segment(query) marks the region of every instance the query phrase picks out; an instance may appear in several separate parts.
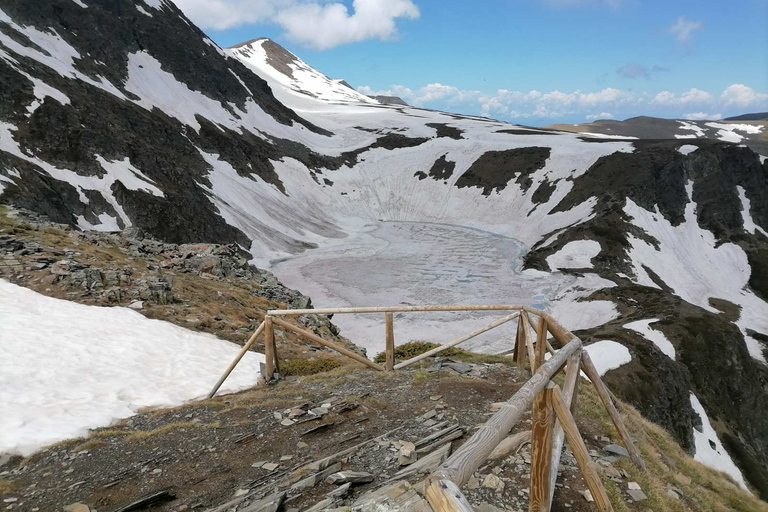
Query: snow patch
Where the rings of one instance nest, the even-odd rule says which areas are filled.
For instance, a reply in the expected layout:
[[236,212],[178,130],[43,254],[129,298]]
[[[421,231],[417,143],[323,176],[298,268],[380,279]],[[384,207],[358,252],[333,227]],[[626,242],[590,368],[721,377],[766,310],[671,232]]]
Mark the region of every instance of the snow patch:
[[732,123],[730,124],[709,122],[711,123],[706,123],[707,126],[718,129],[717,135],[720,140],[728,142],[739,143],[744,139],[744,136],[735,132],[737,131],[741,131],[747,134],[759,134],[764,126],[759,125],[737,124]]
[[0,9],[0,22],[4,22],[13,30],[22,34],[47,53],[40,52],[33,48],[23,45],[4,33],[0,31],[0,44],[6,48],[0,50],[0,57],[10,63],[16,62],[7,51],[30,58],[50,68],[62,76],[73,79],[77,79],[99,88],[124,100],[124,95],[112,84],[104,78],[100,76],[95,80],[77,70],[74,66],[74,61],[81,58],[80,54],[63,39],[59,35],[54,29],[48,28],[46,33],[30,26],[22,26],[15,23],[5,12]]
[[140,5],[136,4],[136,9],[141,13],[147,16],[152,17],[154,16]]
[[547,263],[553,271],[566,268],[592,268],[592,264],[591,260],[598,255],[601,249],[599,242],[591,240],[579,240],[570,242],[565,245],[557,252],[546,258]]
[[[163,321],[148,319],[129,308],[88,306],[45,296],[0,279],[0,316],[3,320],[0,340],[0,453],[8,452],[27,456],[47,445],[61,440],[87,435],[89,429],[107,426],[116,420],[129,417],[144,407],[170,407],[206,395],[241,347],[207,334],[193,332]],[[264,355],[248,352],[224,385],[224,391],[234,391],[255,385]]]
[[[107,161],[98,155],[94,156],[105,172],[104,176],[82,176],[71,170],[56,167],[36,157],[23,152],[13,136],[16,127],[8,123],[0,122],[0,151],[5,151],[42,169],[55,179],[69,183],[78,190],[80,201],[85,204],[89,204],[89,200],[83,190],[94,190],[100,192],[105,199],[115,210],[126,227],[131,225],[130,220],[113,194],[111,188],[116,181],[120,181],[125,187],[131,190],[139,190],[158,196],[163,196],[163,192],[136,168],[132,166],[127,157],[121,161]],[[90,228],[105,231],[113,231],[114,224],[110,222],[104,226],[97,225]]]
[[[609,371],[620,367],[632,361],[632,357],[628,349],[623,345],[615,341],[609,340],[602,340],[584,347],[598,372],[602,376]],[[586,379],[588,377],[581,371],[582,377]]]
[[732,243],[719,244],[712,232],[700,228],[696,214],[696,203],[692,200],[693,184],[690,180],[686,186],[689,201],[685,209],[684,221],[675,227],[660,213],[657,206],[653,212],[644,209],[628,199],[623,211],[630,216],[634,225],[644,230],[659,242],[659,248],[631,235],[628,240],[632,248],[627,252],[634,269],[637,283],[650,286],[652,282],[643,267],[649,268],[680,297],[684,300],[714,313],[720,312],[709,304],[709,298],[720,298],[741,306],[740,317],[736,324],[742,331],[750,354],[759,361],[766,363],[760,344],[747,334],[748,328],[758,332],[768,332],[768,304],[747,288],[751,270],[746,253],[739,246]]
[[701,419],[702,425],[702,429],[693,428],[693,432],[695,444],[695,451],[694,460],[720,471],[724,472],[733,478],[741,488],[748,491],[745,481],[741,472],[735,464],[728,453],[723,446],[710,422],[706,412],[704,408],[696,396],[691,392],[690,399],[692,408]]
[[695,124],[689,122],[683,121],[679,121],[681,130],[687,130],[695,132],[693,134],[675,135],[676,138],[688,138],[705,137],[704,129]]
[[72,0],[74,3],[83,8],[88,8],[88,5],[87,5],[80,0]]
[[745,188],[737,185],[737,189],[742,206],[742,216],[744,229],[751,234],[755,234],[756,230],[760,232],[768,237],[768,233],[762,228],[755,223],[751,216],[750,209],[750,201],[746,196]]
[[632,330],[640,334],[655,345],[666,355],[673,360],[675,360],[676,354],[674,346],[666,337],[663,332],[650,327],[651,323],[659,322],[659,318],[654,318],[650,319],[645,319],[624,324],[624,328]]
[[686,144],[679,147],[678,150],[681,154],[686,155],[690,154],[698,149],[698,146],[687,144]]

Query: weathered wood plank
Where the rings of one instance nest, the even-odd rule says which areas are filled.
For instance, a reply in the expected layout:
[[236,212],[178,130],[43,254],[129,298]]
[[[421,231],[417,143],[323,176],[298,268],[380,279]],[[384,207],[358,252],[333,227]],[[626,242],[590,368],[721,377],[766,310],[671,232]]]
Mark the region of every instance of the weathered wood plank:
[[540,367],[543,360],[541,362],[537,359],[532,337],[530,335],[530,331],[532,328],[529,322],[527,315],[522,315],[521,318],[523,322],[523,334],[532,373],[536,371]]
[[426,490],[426,497],[435,512],[473,512],[473,508],[461,492],[458,486],[452,481],[444,479],[433,479],[428,486]]
[[332,342],[326,340],[309,331],[295,326],[279,318],[272,318],[272,322],[286,329],[290,330],[307,338],[321,345],[325,346],[372,368],[380,371],[384,371],[383,367],[354,352]]
[[257,338],[264,330],[264,321],[257,328],[238,354],[233,361],[225,371],[217,383],[216,383],[207,397],[208,399],[212,398],[240,361],[248,350],[255,342]]
[[582,355],[581,363],[581,367],[592,382],[595,387],[600,398],[607,410],[629,454],[632,461],[636,466],[644,471],[646,470],[646,466],[632,440],[626,427],[611,398],[608,390],[589,356],[588,352],[584,351]]
[[394,365],[395,370],[400,369],[427,358],[435,355],[447,349],[457,345],[503,324],[519,316],[520,312],[519,311],[502,318],[488,325],[433,349],[416,356],[410,359]]
[[547,385],[536,397],[533,404],[531,462],[529,505],[529,512],[550,512],[550,487],[554,488],[554,484],[550,480],[552,457],[555,416],[553,411],[552,398],[554,384],[550,381]]
[[394,322],[393,313],[389,312],[385,313],[386,335],[386,345],[385,350],[386,354],[385,367],[386,371],[392,371],[394,367],[394,352],[395,348],[394,333],[394,328],[393,324]]
[[531,406],[534,398],[547,384],[552,377],[566,361],[569,356],[580,349],[582,344],[580,339],[574,336],[572,340],[539,368],[531,377],[507,402],[504,407],[495,414],[466,442],[447,460],[435,471],[434,475],[442,479],[448,479],[460,485],[464,485],[474,471],[484,462],[493,450],[508,433]]
[[275,370],[274,338],[273,321],[272,317],[266,315],[264,322],[265,355],[265,375],[262,375],[266,381],[270,381],[273,377]]
[[559,387],[555,387],[552,396],[553,406],[558,419],[563,427],[567,441],[572,451],[586,483],[600,512],[612,512],[613,508],[591,459],[568,405],[563,397]]
[[497,445],[488,457],[488,460],[497,460],[505,457],[511,453],[516,451],[524,444],[531,441],[531,430],[526,430],[528,431],[519,432],[504,439]]
[[546,334],[547,330],[546,326],[547,324],[545,319],[541,317],[538,331],[538,335],[536,345],[536,364],[540,366],[544,362],[547,349],[547,345]]
[[[581,349],[570,356],[568,360],[564,384],[562,392],[566,404],[572,404],[575,399],[580,372]],[[558,471],[561,456],[565,437],[563,427],[559,421],[555,421],[553,448],[552,453],[553,458],[550,470],[549,506],[552,503]]]
[[528,350],[525,341],[525,337],[523,321],[522,316],[518,322],[516,334],[516,340],[515,344],[517,348],[517,365],[518,369],[523,370],[525,367],[526,361],[528,358]]
[[[518,305],[442,305],[440,306],[404,306],[382,307],[362,307],[340,308],[301,309],[289,310],[270,310],[267,314],[274,316],[324,315],[335,314],[357,314],[395,312],[438,312],[461,311],[508,311],[521,310],[526,309],[522,306]],[[537,315],[537,310],[533,312]]]

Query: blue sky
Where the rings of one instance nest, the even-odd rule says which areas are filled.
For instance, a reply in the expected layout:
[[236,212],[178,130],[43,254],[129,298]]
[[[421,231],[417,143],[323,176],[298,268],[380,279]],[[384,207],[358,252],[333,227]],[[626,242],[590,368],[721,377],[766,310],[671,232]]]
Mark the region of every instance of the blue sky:
[[174,0],[221,47],[257,37],[270,37],[328,76],[342,78],[363,91],[398,94],[411,104],[537,125],[564,122],[584,122],[597,117],[625,118],[637,115],[654,115],[663,117],[718,118],[750,111],[768,110],[768,0],[496,0],[474,1],[426,0]]

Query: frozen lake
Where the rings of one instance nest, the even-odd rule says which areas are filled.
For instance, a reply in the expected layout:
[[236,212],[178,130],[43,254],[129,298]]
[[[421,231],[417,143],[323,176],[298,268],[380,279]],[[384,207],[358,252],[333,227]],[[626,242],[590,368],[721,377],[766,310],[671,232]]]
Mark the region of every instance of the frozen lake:
[[[513,239],[474,229],[442,224],[399,222],[379,222],[368,225],[344,239],[340,239],[292,258],[274,263],[272,270],[286,285],[300,290],[311,297],[315,307],[480,304],[520,304],[546,307],[548,298],[568,279],[561,275],[519,271],[524,247]],[[459,313],[401,313],[395,315],[395,344],[418,340],[444,343],[492,322],[507,314],[503,312],[463,312]],[[384,317],[382,313],[369,315],[336,315],[333,320],[343,335],[367,350],[369,358],[384,350]],[[513,348],[516,323],[511,322],[464,343],[461,347],[491,353],[504,352]]]

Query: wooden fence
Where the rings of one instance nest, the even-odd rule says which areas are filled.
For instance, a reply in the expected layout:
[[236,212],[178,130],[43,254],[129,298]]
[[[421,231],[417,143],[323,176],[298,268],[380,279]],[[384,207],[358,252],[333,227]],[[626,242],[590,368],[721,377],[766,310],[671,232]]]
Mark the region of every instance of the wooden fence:
[[[519,421],[527,410],[533,408],[529,512],[548,512],[552,504],[559,463],[564,443],[568,443],[599,511],[612,512],[612,507],[572,415],[575,409],[580,371],[584,372],[595,387],[614,424],[633,463],[645,471],[645,466],[598,372],[579,339],[544,311],[518,305],[495,305],[491,306],[419,306],[281,310],[271,310],[209,394],[210,399],[256,340],[263,333],[265,346],[265,365],[263,378],[270,380],[280,370],[273,329],[277,326],[340,353],[377,371],[395,371],[437,354],[518,318],[515,344],[511,356],[521,369],[528,361],[532,374],[529,380],[480,428],[430,475],[426,483],[426,497],[435,512],[472,511],[460,489]],[[394,313],[423,312],[456,312],[461,311],[500,311],[510,313],[488,325],[405,361],[395,364]],[[385,362],[382,366],[342,346],[324,339],[308,330],[288,322],[283,318],[305,315],[356,314],[381,314],[385,315]],[[560,372],[565,373],[562,389],[551,380]],[[549,333],[561,349],[555,350],[547,339]]]

